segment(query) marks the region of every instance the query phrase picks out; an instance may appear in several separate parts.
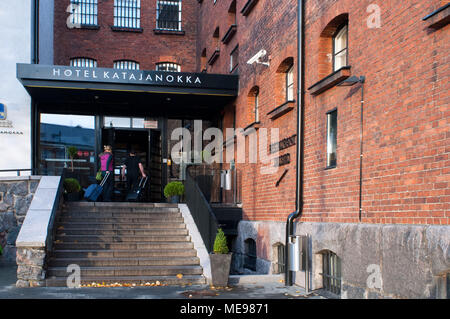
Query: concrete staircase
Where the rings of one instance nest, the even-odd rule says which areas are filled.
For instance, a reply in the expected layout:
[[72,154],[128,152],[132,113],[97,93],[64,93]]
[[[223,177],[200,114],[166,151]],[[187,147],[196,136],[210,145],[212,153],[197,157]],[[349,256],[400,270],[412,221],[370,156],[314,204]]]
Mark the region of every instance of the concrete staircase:
[[79,265],[81,270],[81,284],[99,283],[112,284],[134,284],[139,285],[158,282],[163,285],[205,284],[206,282],[200,262],[179,209],[177,205],[169,204],[116,203],[100,203],[75,202],[66,204],[55,222],[56,234],[51,255],[48,261],[46,285],[51,286],[66,286],[67,276],[72,274],[67,271],[67,267],[72,264]]

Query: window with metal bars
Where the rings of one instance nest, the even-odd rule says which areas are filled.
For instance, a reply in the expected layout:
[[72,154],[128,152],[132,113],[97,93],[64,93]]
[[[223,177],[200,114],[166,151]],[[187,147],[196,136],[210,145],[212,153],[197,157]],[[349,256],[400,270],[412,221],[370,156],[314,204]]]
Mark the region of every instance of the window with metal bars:
[[181,68],[180,65],[173,63],[169,63],[163,62],[165,63],[157,63],[156,66],[156,71],[175,72],[181,72]]
[[70,60],[70,66],[77,67],[89,67],[94,68],[92,67],[97,67],[97,61],[93,59],[82,57],[78,57],[80,58],[74,58]]
[[74,25],[89,26],[89,25],[94,26],[98,26],[98,0],[70,0],[72,10],[71,21]]
[[130,70],[139,70],[139,63],[134,61],[128,60],[119,60],[114,62],[114,67],[115,69]]
[[323,287],[324,289],[333,293],[340,296],[341,288],[341,261],[339,257],[334,253],[330,251],[326,251],[322,253],[323,263],[323,271],[322,275],[323,279]]
[[140,28],[141,0],[114,0],[114,27],[125,28],[138,29]]
[[182,11],[181,8],[181,0],[173,0],[167,1],[157,0],[157,8],[156,19],[157,17],[156,25],[156,29],[167,30],[181,31],[181,15]]

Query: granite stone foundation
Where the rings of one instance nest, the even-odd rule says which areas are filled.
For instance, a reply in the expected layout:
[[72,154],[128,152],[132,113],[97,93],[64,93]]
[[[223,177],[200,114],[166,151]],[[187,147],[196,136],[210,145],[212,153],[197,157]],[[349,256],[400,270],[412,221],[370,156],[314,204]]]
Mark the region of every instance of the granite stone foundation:
[[25,176],[23,177],[0,177],[0,244],[3,249],[3,253],[0,257],[0,260],[4,262],[16,262],[16,251],[15,242],[27,212],[39,183],[40,177],[34,176]]
[[[450,250],[450,226],[418,225],[396,225],[337,223],[295,223],[295,235],[309,235],[309,289],[314,290],[323,288],[322,267],[323,252],[330,251],[337,255],[341,262],[341,291],[336,298],[363,299],[390,298],[449,298]],[[240,221],[239,234],[233,246],[235,257],[233,261],[233,271],[243,274],[252,273],[243,267],[246,252],[244,242],[248,237],[256,241],[257,251],[257,274],[274,274],[277,267],[272,267],[277,261],[277,244],[285,244],[285,223]],[[306,282],[305,271],[294,272],[294,283],[305,288]]]

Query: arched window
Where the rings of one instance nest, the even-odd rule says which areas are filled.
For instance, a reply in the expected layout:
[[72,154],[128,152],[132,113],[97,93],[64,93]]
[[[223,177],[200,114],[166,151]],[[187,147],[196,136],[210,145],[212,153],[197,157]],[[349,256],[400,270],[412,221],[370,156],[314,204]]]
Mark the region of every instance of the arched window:
[[119,60],[114,62],[114,67],[115,69],[132,70],[139,70],[140,66],[138,62],[130,60]]
[[253,271],[256,271],[256,261],[257,259],[256,244],[255,240],[249,238],[245,240],[244,244],[245,248],[244,267]]
[[280,64],[277,70],[276,77],[276,94],[277,104],[281,104],[289,101],[293,101],[295,93],[294,92],[294,57],[288,57]]
[[260,91],[258,86],[255,86],[249,91],[247,100],[248,106],[248,121],[251,123],[259,122],[260,118],[260,101],[259,94],[260,96]]
[[348,28],[347,24],[342,25],[336,33],[333,38],[333,70],[336,71],[343,67],[348,65]]
[[322,251],[322,269],[323,287],[324,289],[333,293],[339,295],[341,291],[341,261],[339,257],[333,252],[328,250]]
[[79,57],[77,58],[72,58],[70,61],[70,66],[77,67],[88,67],[92,68],[97,67],[97,61],[93,59],[84,57]]
[[343,67],[348,66],[348,50],[349,52],[348,43],[348,13],[343,13],[330,21],[320,34],[318,59],[319,78],[321,79],[327,76],[331,73],[338,70]]
[[157,63],[156,66],[156,71],[175,72],[181,72],[181,67],[179,64],[167,62],[163,62],[161,63]]

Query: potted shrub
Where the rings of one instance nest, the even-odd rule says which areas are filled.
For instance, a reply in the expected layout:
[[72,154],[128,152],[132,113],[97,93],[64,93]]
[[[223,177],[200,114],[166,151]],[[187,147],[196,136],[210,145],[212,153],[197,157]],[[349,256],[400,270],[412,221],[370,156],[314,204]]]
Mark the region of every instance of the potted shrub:
[[214,242],[213,252],[210,255],[211,268],[212,278],[212,285],[218,287],[226,287],[228,284],[230,269],[231,265],[232,253],[229,253],[226,236],[221,228],[219,228]]
[[65,199],[68,201],[76,201],[80,199],[80,196],[81,186],[76,178],[66,178],[63,183],[64,188],[65,192],[64,191]]
[[168,183],[164,189],[164,194],[166,198],[170,199],[171,204],[172,203],[179,203],[180,201],[180,196],[182,196],[183,195],[185,190],[184,187],[183,183],[178,181],[175,181],[173,182]]

